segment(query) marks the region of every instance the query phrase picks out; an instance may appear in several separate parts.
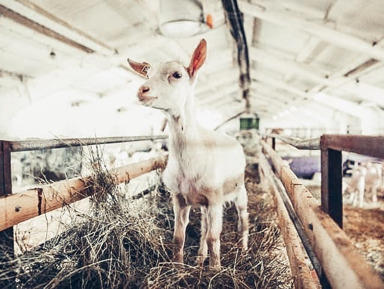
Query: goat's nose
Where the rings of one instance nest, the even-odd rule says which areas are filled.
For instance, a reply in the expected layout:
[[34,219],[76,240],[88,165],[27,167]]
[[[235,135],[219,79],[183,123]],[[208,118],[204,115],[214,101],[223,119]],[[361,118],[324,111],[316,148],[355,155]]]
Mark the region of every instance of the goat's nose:
[[148,86],[141,86],[139,89],[138,93],[138,97],[141,101],[142,100],[145,98],[144,94],[150,91],[150,87]]
[[150,91],[150,87],[148,86],[142,86],[140,89],[140,93],[146,93]]

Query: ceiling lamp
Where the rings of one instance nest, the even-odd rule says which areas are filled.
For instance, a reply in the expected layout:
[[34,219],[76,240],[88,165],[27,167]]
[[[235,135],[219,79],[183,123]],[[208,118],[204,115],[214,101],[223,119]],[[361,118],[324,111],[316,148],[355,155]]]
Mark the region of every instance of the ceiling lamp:
[[206,31],[208,27],[205,23],[202,4],[197,0],[160,0],[159,21],[159,33],[167,37],[174,38],[181,38],[190,37]]

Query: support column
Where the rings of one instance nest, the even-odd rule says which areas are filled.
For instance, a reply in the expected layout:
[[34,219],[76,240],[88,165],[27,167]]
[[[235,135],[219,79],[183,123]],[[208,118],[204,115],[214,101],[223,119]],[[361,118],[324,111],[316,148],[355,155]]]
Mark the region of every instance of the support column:
[[[12,193],[11,163],[11,156],[10,143],[6,141],[0,141],[0,197],[3,197]],[[11,261],[14,257],[14,236],[13,227],[12,227],[0,232],[0,271],[9,270],[7,265],[7,261]],[[15,285],[14,274],[10,274],[4,281],[0,281],[0,288],[16,288],[12,285]]]
[[321,182],[321,207],[324,212],[328,213],[333,220],[342,228],[343,213],[342,192],[342,152],[337,150],[330,149],[321,145],[321,173],[322,177]]

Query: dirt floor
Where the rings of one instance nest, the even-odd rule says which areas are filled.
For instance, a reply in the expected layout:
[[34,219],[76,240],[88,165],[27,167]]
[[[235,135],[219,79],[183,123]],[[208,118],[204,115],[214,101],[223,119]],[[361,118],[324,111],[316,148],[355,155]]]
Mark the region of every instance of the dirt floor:
[[353,242],[358,250],[375,270],[378,271],[383,281],[384,281],[384,210],[381,208],[366,209],[362,208],[357,208],[349,206],[344,206],[344,230]]
[[[350,205],[350,196],[346,193],[344,196],[344,215],[343,222],[344,230],[349,238],[350,238],[359,252],[374,269],[378,272],[384,282],[384,194],[378,194],[379,202],[374,205],[367,199],[363,208],[354,207]],[[320,200],[320,185],[311,181],[303,180],[304,185],[310,190],[316,199]]]

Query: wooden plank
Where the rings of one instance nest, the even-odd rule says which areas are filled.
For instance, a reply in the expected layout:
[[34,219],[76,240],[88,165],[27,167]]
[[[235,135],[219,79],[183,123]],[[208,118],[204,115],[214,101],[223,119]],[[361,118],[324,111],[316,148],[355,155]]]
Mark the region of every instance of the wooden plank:
[[[90,196],[93,192],[89,190],[90,184],[90,177],[76,178],[47,185],[10,195],[0,198],[0,232],[19,223],[53,210],[60,208],[65,204],[69,204]],[[159,157],[121,167],[110,173],[115,176],[118,183],[127,182],[132,179],[156,169],[165,167],[167,156],[165,155]]]
[[307,255],[303,248],[299,237],[294,225],[289,216],[289,214],[279,193],[277,188],[271,179],[274,175],[264,156],[260,156],[259,161],[259,165],[267,181],[269,189],[273,194],[274,201],[277,207],[277,213],[279,221],[279,226],[281,230],[286,248],[292,274],[295,284],[295,288],[300,289],[314,289],[321,288],[317,276],[311,273],[315,272],[310,270],[305,259],[308,259]]
[[339,151],[343,151],[352,152],[379,158],[384,158],[384,136],[373,136],[351,135],[322,135],[321,138],[321,149],[331,149]]
[[262,142],[263,148],[275,162],[280,162],[281,170],[278,171],[285,187],[289,194],[292,204],[302,223],[310,241],[329,281],[333,288],[384,288],[384,284],[381,280],[377,272],[373,270],[358,252],[343,230],[330,218],[328,214],[322,211],[317,201],[312,195],[301,183],[288,166],[283,166],[283,160],[264,142]]

